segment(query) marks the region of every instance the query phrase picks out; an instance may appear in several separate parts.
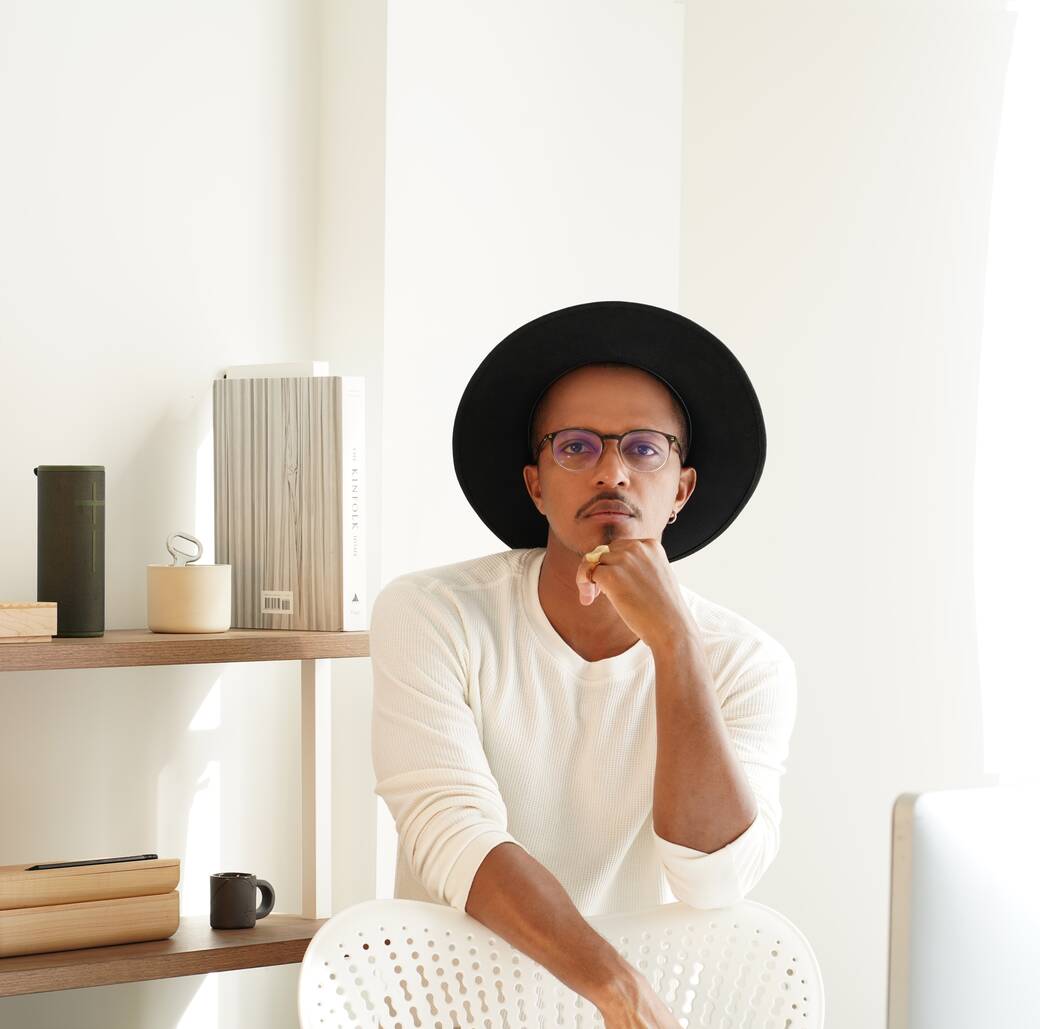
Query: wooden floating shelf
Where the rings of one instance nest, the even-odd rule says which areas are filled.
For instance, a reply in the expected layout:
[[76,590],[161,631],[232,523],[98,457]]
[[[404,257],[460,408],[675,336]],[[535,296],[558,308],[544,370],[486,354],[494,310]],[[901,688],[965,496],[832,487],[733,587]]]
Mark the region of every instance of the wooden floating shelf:
[[[308,943],[326,919],[309,919],[295,915],[273,914],[256,923],[253,929],[211,930],[207,916],[182,918],[177,932],[167,940],[0,958],[0,998],[19,995],[301,962]],[[116,629],[92,638],[54,638],[41,642],[5,642],[0,645],[0,672],[58,669],[122,667],[268,661],[299,661],[369,656],[369,631],[311,631],[260,629],[232,629],[221,634],[154,633],[146,629]],[[305,763],[305,809],[307,796]]]
[[300,962],[312,937],[326,920],[313,920],[291,915],[271,914],[256,923],[253,929],[212,930],[207,916],[182,917],[177,933],[165,940],[19,956],[0,959],[0,997],[202,974]]
[[368,631],[308,631],[265,629],[234,629],[221,633],[190,634],[186,633],[154,633],[146,629],[106,630],[104,636],[88,638],[54,638],[44,642],[9,642],[0,644],[0,671],[16,671],[62,669],[318,659],[369,656]]

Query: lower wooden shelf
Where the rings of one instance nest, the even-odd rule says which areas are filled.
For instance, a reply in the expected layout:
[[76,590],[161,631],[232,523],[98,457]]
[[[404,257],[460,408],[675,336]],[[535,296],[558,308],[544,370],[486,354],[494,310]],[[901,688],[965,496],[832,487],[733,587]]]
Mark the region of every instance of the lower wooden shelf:
[[166,940],[11,957],[0,959],[0,997],[192,975],[300,962],[311,939],[326,919],[313,920],[291,915],[272,914],[257,922],[253,929],[212,930],[207,916],[182,917],[177,932]]

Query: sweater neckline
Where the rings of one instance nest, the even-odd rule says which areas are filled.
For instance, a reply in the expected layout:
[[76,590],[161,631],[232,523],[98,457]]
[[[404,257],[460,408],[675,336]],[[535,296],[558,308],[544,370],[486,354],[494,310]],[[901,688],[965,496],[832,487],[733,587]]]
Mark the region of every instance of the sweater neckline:
[[584,680],[599,681],[623,677],[639,669],[647,663],[651,655],[650,649],[642,639],[620,654],[596,661],[588,661],[570,647],[555,629],[542,608],[538,595],[538,584],[540,572],[547,548],[532,548],[528,553],[522,576],[522,595],[524,611],[533,630],[550,655],[566,667],[572,675]]

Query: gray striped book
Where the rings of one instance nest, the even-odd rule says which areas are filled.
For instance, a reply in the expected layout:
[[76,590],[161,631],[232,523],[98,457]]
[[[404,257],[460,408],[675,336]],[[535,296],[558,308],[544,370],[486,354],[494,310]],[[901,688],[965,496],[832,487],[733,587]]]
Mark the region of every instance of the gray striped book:
[[232,627],[314,630],[367,630],[363,525],[364,491],[364,377],[304,376],[285,377],[223,377],[213,382],[215,521],[215,562],[232,565]]

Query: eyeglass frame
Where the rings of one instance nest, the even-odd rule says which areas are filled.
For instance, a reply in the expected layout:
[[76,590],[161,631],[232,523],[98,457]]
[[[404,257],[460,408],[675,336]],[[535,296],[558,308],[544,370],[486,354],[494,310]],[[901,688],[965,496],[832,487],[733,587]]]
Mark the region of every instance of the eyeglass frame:
[[[673,434],[647,427],[633,429],[621,434],[603,434],[588,427],[570,426],[546,434],[542,437],[534,454],[534,463],[536,463],[546,441],[551,441],[558,434],[576,429],[582,431],[588,432],[600,438],[601,442],[600,458],[606,449],[606,440],[613,439],[618,440],[618,452],[625,467],[633,471],[646,471],[643,469],[635,469],[630,466],[625,458],[620,442],[629,434],[639,432],[654,432],[666,437],[669,441],[670,447],[674,444],[682,462],[683,458],[679,437]],[[555,451],[552,451],[553,460],[562,468],[569,471],[581,471],[586,469],[567,468],[556,459]],[[659,467],[651,470],[658,471],[667,464],[667,457]],[[595,463],[589,467],[595,467],[599,459]]]

